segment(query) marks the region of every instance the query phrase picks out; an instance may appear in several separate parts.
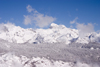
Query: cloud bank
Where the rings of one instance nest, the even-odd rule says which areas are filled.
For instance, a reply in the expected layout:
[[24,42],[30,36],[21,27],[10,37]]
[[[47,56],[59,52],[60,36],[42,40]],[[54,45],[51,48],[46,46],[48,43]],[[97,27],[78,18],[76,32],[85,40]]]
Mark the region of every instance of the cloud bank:
[[27,8],[28,13],[31,13],[28,15],[24,15],[24,24],[26,25],[33,24],[33,22],[36,26],[41,27],[47,27],[48,25],[56,20],[57,19],[51,16],[45,15],[40,13],[36,10],[34,9],[29,5],[25,8]]
[[77,21],[78,17],[77,17],[72,21],[70,21],[71,27],[73,27],[72,24],[76,24],[76,27],[79,31],[79,35],[82,39],[86,34],[93,32],[94,32],[94,25],[90,23],[86,24],[82,23],[78,23]]
[[79,31],[79,33],[80,37],[84,37],[85,35],[89,33],[94,32],[94,28],[93,24],[89,23],[87,25],[78,23],[75,24],[77,24],[76,27]]

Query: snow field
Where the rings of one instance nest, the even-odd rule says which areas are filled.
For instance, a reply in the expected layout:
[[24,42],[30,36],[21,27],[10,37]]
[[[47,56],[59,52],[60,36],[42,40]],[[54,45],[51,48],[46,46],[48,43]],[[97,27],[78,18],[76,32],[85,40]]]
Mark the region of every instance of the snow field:
[[14,55],[10,53],[7,53],[7,54],[0,56],[0,67],[100,67],[98,66],[91,65],[84,63],[79,62],[77,63],[68,62],[58,61],[50,60],[45,58],[35,57],[37,58],[34,57],[30,59],[24,56],[19,57]]

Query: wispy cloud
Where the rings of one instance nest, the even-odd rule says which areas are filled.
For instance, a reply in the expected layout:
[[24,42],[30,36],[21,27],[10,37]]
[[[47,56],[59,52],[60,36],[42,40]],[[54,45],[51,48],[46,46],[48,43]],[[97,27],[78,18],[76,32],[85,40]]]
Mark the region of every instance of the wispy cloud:
[[78,17],[77,17],[72,21],[70,21],[70,24],[73,24],[77,22]]
[[77,11],[78,11],[77,7],[76,10]]
[[26,25],[31,24],[32,18],[30,15],[24,15],[25,20],[24,18],[24,24]]
[[84,37],[85,35],[89,33],[94,32],[94,25],[90,23],[87,24],[87,25],[79,23],[76,23],[76,27],[79,31],[79,33],[80,37]]
[[56,20],[57,19],[51,16],[45,15],[40,13],[36,10],[34,9],[29,5],[25,8],[27,8],[27,11],[31,14],[27,15],[24,15],[24,24],[26,25],[34,23],[36,26],[40,27],[44,27],[48,26],[48,25]]
[[0,19],[2,19],[1,16]]
[[10,18],[10,20],[14,20],[14,18]]
[[33,11],[35,13],[39,13],[29,5],[26,7],[26,8],[29,13]]

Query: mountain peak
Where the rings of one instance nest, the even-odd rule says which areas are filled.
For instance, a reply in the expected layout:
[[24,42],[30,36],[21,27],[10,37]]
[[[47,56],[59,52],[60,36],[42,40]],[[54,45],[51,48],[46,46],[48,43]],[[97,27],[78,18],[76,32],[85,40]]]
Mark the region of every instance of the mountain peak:
[[54,23],[51,23],[50,28],[54,28],[58,27],[58,25]]
[[63,25],[58,25],[54,23],[51,23],[50,28],[52,29],[56,28],[57,29],[62,29],[67,27]]

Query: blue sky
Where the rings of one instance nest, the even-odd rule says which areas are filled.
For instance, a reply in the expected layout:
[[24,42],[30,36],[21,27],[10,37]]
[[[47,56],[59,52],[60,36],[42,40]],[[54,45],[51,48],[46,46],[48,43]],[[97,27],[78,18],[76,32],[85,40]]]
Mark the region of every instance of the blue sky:
[[[14,25],[20,26],[24,28],[36,28],[40,27],[45,28],[49,26],[51,22],[52,23],[53,22],[57,24],[63,24],[67,27],[77,28],[77,24],[82,24],[86,26],[87,25],[88,27],[90,22],[94,27],[95,31],[100,30],[100,0],[0,0],[0,23],[5,23],[10,22],[16,24]],[[26,21],[26,25],[25,23]],[[32,11],[29,11],[30,10]],[[41,19],[43,20],[40,20]]]

